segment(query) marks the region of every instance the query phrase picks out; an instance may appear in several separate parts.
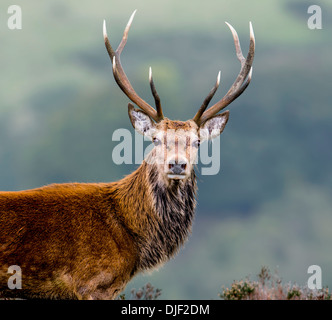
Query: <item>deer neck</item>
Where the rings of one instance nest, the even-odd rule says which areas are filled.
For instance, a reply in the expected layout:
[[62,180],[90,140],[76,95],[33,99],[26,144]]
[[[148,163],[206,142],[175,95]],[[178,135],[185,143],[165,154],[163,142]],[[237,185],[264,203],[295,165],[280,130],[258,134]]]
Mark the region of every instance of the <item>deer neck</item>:
[[157,266],[165,262],[176,253],[179,248],[187,239],[190,234],[196,205],[196,179],[195,172],[192,171],[191,177],[185,180],[174,180],[167,184],[165,182],[155,165],[146,163],[144,160],[140,167],[130,175],[119,181],[120,185],[118,186],[123,196],[122,204],[125,214],[125,222],[137,237],[138,248],[139,252],[139,269],[146,270]]

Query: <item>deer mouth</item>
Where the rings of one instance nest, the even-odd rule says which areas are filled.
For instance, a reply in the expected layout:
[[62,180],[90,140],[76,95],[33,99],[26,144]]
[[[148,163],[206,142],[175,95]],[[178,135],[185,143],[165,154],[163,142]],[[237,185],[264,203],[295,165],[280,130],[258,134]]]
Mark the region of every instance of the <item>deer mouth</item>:
[[169,179],[181,180],[186,178],[186,175],[184,174],[169,174],[167,175]]

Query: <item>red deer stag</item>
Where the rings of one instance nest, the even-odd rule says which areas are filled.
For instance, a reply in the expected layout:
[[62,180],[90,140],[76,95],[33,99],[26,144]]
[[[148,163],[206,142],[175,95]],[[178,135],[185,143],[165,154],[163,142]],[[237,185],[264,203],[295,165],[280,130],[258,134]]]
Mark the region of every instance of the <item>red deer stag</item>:
[[[187,238],[191,230],[196,202],[196,179],[192,161],[196,156],[200,141],[213,138],[222,132],[229,118],[229,111],[217,114],[243,93],[251,79],[255,45],[253,29],[250,23],[250,43],[247,58],[243,56],[237,34],[233,27],[227,23],[233,35],[237,57],[241,64],[241,69],[235,81],[224,97],[209,108],[207,108],[219,85],[220,73],[214,86],[193,118],[186,121],[174,121],[164,117],[159,98],[150,72],[149,82],[156,105],[156,109],[140,98],[131,85],[121,65],[120,56],[127,40],[128,32],[134,16],[134,11],[126,27],[122,39],[117,50],[113,50],[106,33],[105,20],[103,28],[106,48],[112,62],[115,81],[130,100],[141,109],[137,109],[129,102],[128,110],[131,123],[138,132],[151,138],[155,146],[136,171],[118,181],[110,183],[76,183],[54,184],[35,189],[16,192],[0,192],[0,296],[6,297],[57,299],[114,299],[137,273],[156,267],[164,263],[174,255]],[[8,285],[8,268],[13,265],[20,266],[22,275],[22,289],[10,289]]]

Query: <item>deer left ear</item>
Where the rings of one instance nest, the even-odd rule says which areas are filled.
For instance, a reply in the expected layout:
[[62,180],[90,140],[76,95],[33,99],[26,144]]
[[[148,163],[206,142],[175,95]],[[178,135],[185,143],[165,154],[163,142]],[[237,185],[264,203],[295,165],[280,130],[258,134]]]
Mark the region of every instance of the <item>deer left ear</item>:
[[229,111],[225,111],[225,112],[216,115],[210,118],[200,125],[200,137],[202,141],[215,138],[216,137],[222,133],[224,129],[229,118]]
[[133,126],[137,132],[138,132],[149,137],[151,137],[155,130],[155,124],[151,118],[143,111],[138,109],[135,109],[133,105],[130,102],[128,105],[128,111],[129,117]]

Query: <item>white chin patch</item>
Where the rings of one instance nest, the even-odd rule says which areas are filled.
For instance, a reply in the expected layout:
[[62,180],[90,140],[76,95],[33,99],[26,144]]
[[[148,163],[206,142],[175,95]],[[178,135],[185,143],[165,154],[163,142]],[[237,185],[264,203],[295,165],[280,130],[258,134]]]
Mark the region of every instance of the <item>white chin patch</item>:
[[172,174],[168,174],[168,178],[171,179],[179,179],[177,180],[185,179],[186,176],[184,175],[178,175]]

